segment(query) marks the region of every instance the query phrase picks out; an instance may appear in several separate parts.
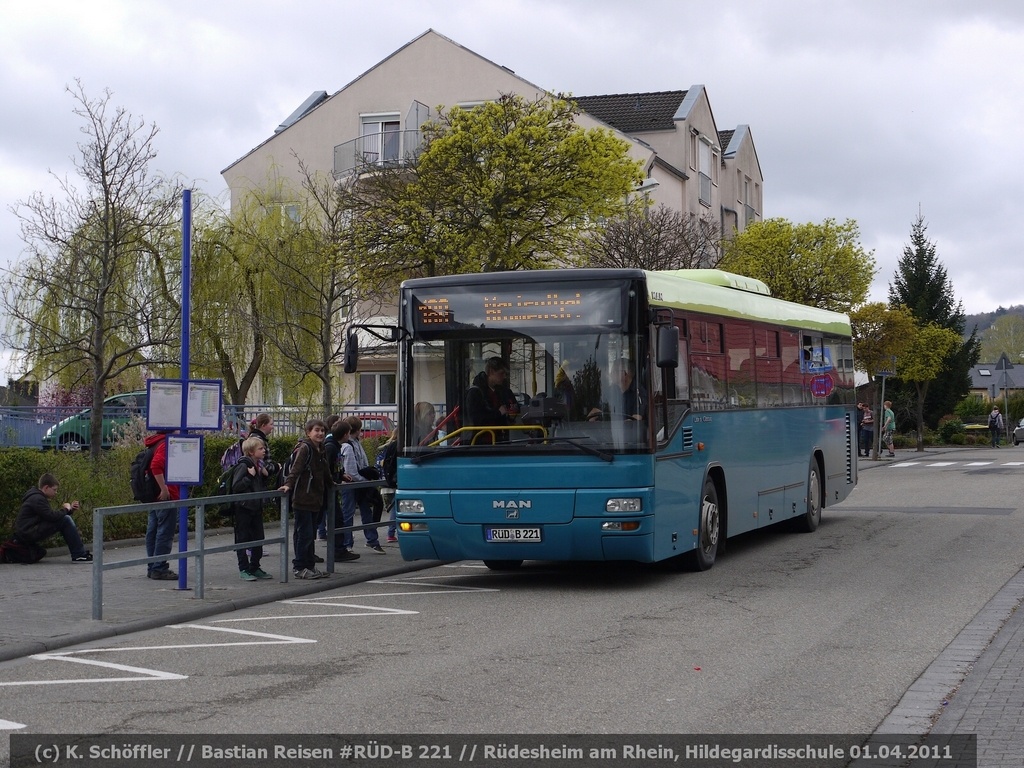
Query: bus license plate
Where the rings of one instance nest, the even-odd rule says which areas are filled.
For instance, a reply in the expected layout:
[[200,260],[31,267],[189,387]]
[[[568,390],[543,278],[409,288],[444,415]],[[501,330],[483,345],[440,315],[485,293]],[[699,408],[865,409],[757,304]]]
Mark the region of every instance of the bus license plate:
[[537,542],[541,541],[541,528],[536,528],[499,527],[501,528],[487,528],[485,534],[487,541],[504,543],[509,542]]

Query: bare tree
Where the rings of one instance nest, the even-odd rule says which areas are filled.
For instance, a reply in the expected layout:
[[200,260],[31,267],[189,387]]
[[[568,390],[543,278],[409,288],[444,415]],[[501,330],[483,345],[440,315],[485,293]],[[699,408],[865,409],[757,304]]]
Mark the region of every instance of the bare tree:
[[642,209],[636,206],[627,207],[623,216],[608,222],[600,235],[586,243],[584,260],[588,266],[634,268],[657,270],[712,268],[717,267],[722,258],[721,228],[712,216],[701,217],[671,209],[663,204],[653,209]]
[[78,81],[67,90],[76,103],[73,112],[85,122],[73,167],[83,183],[81,191],[69,179],[57,177],[63,200],[37,193],[11,208],[20,221],[22,238],[27,246],[23,260],[4,271],[4,289],[1,300],[9,318],[2,340],[25,359],[41,379],[54,378],[68,386],[87,384],[92,388],[91,452],[97,456],[100,451],[103,401],[108,385],[130,370],[146,367],[154,370],[180,361],[180,308],[172,295],[180,295],[180,229],[173,226],[178,219],[180,188],[149,173],[149,165],[156,156],[154,141],[159,130],[119,108],[110,107],[111,93],[90,101]]

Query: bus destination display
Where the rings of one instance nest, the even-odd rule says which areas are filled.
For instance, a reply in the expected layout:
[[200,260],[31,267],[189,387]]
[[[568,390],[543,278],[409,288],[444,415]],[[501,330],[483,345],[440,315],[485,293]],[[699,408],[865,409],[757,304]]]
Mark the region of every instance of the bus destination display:
[[499,327],[505,325],[584,325],[618,326],[621,321],[621,303],[618,292],[607,288],[585,290],[572,288],[562,290],[504,291],[470,292],[454,290],[441,294],[415,293],[413,297],[414,324],[417,329],[425,331],[473,327]]

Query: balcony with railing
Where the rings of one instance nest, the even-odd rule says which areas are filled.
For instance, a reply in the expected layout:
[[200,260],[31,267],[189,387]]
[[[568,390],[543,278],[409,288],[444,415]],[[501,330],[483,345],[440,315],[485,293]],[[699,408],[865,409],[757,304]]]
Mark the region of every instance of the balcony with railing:
[[422,146],[422,133],[419,129],[388,131],[369,134],[334,146],[334,176],[338,178],[351,174],[366,166],[402,166],[414,164]]

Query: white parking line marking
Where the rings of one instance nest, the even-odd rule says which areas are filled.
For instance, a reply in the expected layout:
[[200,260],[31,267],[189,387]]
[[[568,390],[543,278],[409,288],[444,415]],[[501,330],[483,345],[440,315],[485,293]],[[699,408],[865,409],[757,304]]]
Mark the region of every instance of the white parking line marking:
[[135,673],[134,677],[121,677],[0,682],[0,686],[51,685],[55,684],[82,683],[133,682],[147,680],[184,680],[189,676],[154,669],[137,667],[83,658],[73,658],[77,655],[175,649],[224,647],[251,645],[268,645],[306,643],[315,643],[316,640],[244,630],[209,626],[197,624],[167,625],[175,629],[197,629],[238,634],[260,639],[241,642],[147,646],[138,646],[95,648],[32,655],[30,658],[42,661],[60,661]]
[[922,462],[915,461],[906,461],[892,464],[890,468],[903,468],[916,466]]
[[935,462],[927,465],[927,466],[932,467],[938,467],[953,466],[957,464],[957,462]]
[[965,466],[985,466],[995,463],[992,461],[980,461],[976,462],[967,462]]
[[12,721],[9,721],[0,719],[0,730],[14,730],[24,728],[26,727],[26,725]]

